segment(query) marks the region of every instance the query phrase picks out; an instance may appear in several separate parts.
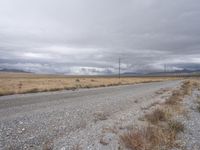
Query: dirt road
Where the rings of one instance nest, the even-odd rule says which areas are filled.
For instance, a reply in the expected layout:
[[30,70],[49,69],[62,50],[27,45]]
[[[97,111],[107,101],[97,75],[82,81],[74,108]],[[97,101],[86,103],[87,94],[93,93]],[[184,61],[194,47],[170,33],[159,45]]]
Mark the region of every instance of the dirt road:
[[73,91],[66,91],[43,93],[6,96],[0,97],[0,149],[41,149],[50,148],[66,150],[78,148],[87,149],[116,149],[119,143],[114,129],[117,127],[122,128],[129,125],[129,123],[133,124],[143,112],[145,107],[157,102],[161,99],[155,92],[161,89],[174,88],[180,84],[180,81],[166,81],[164,82],[146,83],[142,84],[90,89],[84,89]]

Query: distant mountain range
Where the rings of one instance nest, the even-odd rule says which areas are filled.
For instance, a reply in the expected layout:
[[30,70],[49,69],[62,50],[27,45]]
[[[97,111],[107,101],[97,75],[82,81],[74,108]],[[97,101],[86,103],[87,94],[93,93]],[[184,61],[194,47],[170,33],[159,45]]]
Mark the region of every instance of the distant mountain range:
[[152,74],[152,76],[156,75],[154,76],[159,75],[192,75],[196,74],[194,75],[199,74],[200,76],[200,70],[194,70],[185,69],[181,70],[177,70],[164,72],[157,72],[145,73],[141,73],[127,72],[123,73],[122,76],[149,76],[147,75],[151,76]]
[[185,70],[179,70],[173,72],[175,73],[200,73],[200,70],[191,70],[183,69]]
[[[200,75],[200,70],[196,69],[198,70],[194,70],[184,69],[182,70],[169,71],[165,72],[159,72],[143,73],[127,72],[121,74],[121,76],[157,76],[161,75],[159,76],[165,75],[163,76],[167,75],[165,76],[170,75],[168,76],[173,75]],[[12,69],[4,68],[0,68],[0,72],[7,72],[22,73],[32,73],[30,72],[18,69]]]
[[0,68],[0,72],[8,72],[21,73],[31,73],[23,70],[15,69],[14,69]]
[[194,70],[182,69],[184,70],[179,70],[164,72],[150,73],[149,72],[150,76],[152,74],[170,74],[168,75],[173,74],[200,74],[200,70]]

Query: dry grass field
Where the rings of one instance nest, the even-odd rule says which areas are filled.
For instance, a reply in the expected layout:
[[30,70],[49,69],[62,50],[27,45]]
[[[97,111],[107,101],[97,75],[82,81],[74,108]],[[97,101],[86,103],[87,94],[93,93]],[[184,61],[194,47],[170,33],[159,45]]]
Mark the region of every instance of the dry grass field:
[[103,87],[117,85],[134,84],[138,83],[153,82],[176,79],[177,78],[171,77],[121,77],[123,78],[119,79],[116,77],[108,77],[86,76],[75,76],[53,75],[39,75],[27,73],[9,73],[3,72],[1,73],[0,74],[0,95],[7,95],[23,93],[28,93],[43,92],[48,91],[67,90],[71,90],[81,88]]

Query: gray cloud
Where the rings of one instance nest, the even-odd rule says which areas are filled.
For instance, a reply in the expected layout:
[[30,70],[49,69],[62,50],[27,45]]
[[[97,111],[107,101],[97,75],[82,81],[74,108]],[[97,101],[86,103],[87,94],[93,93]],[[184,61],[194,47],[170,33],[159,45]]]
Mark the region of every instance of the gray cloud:
[[103,0],[99,1],[95,0],[28,0],[2,0],[0,3],[0,67],[23,69],[40,73],[55,73],[78,74],[108,74],[117,72],[117,61],[120,56],[122,59],[122,71],[127,72],[133,71],[136,72],[159,71],[163,69],[164,64],[168,64],[172,68],[197,68],[200,64],[200,32],[199,28],[200,24],[200,1],[196,0],[171,0],[167,1],[153,0],[124,0]]

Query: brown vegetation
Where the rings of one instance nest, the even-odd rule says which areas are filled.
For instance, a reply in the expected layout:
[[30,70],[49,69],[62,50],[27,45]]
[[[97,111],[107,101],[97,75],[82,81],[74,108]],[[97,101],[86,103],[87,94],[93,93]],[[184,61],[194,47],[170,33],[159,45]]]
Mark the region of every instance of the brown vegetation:
[[174,130],[169,130],[168,127],[153,126],[149,126],[141,129],[132,130],[122,135],[121,138],[122,142],[124,143],[126,147],[132,150],[161,150],[159,149],[167,150],[175,146],[174,141],[176,140],[176,136],[177,132]]
[[152,124],[156,124],[161,121],[166,121],[166,115],[164,111],[160,109],[155,109],[152,113],[145,115],[145,117],[147,120],[148,121],[152,123]]
[[181,101],[183,100],[183,99],[186,95],[190,95],[192,91],[193,83],[192,81],[184,81],[179,90],[175,90],[173,91],[171,96],[167,99],[165,103],[168,105],[175,105]]
[[197,111],[200,112],[200,101],[198,96],[197,105]]
[[168,125],[169,131],[174,131],[176,133],[183,132],[184,130],[184,124],[183,124],[180,122],[174,120],[170,120],[169,122],[168,120]]
[[116,78],[118,77],[112,77],[84,76],[80,76],[48,75],[40,75],[25,73],[0,73],[0,96],[4,95],[8,95],[22,93],[29,93],[44,92],[48,91],[67,90],[74,90],[80,88],[104,87],[108,86],[112,86],[130,84],[142,83],[151,82],[155,82],[167,80],[176,79],[175,77],[123,77],[120,79]]
[[[200,96],[198,94],[196,102],[197,106],[196,105],[196,109],[200,114]],[[200,91],[200,82],[197,87],[196,85],[196,89]]]
[[195,82],[191,81],[184,81],[179,90],[175,90],[173,91],[171,96],[167,99],[165,104],[160,106],[161,107],[154,110],[154,111],[150,113],[145,115],[145,117],[147,121],[148,126],[144,126],[139,129],[131,130],[127,132],[120,136],[121,141],[122,141],[126,148],[133,150],[161,150],[159,149],[167,150],[177,146],[175,142],[177,138],[177,134],[184,131],[184,124],[175,120],[172,120],[172,116],[177,113],[183,112],[181,108],[180,102],[181,102],[186,95],[190,95],[192,93],[192,89],[197,86]]
[[199,113],[200,111],[200,104],[198,104],[197,109]]
[[94,120],[95,122],[105,120],[107,120],[109,116],[109,114],[105,112],[100,111],[93,114],[94,117]]

